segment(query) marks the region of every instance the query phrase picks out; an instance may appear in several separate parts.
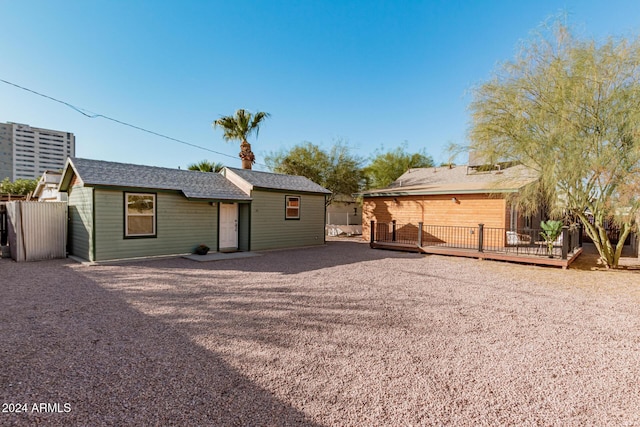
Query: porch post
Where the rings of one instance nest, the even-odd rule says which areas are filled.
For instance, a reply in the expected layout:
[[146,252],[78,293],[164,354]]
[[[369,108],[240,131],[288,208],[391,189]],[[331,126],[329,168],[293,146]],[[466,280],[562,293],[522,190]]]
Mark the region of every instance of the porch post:
[[563,226],[562,229],[562,259],[566,261],[568,253],[569,247],[569,227],[567,226]]
[[396,240],[396,220],[392,220],[392,242],[395,242]]
[[375,222],[376,221],[372,220],[370,222],[370,245],[374,243],[375,239]]
[[478,227],[478,252],[483,252],[483,240],[484,224],[479,224]]
[[578,231],[578,238],[579,246],[577,247],[583,247],[583,227],[581,222],[580,221],[577,225]]
[[423,224],[424,223],[420,222],[418,224],[418,246],[420,247],[422,246],[423,236]]

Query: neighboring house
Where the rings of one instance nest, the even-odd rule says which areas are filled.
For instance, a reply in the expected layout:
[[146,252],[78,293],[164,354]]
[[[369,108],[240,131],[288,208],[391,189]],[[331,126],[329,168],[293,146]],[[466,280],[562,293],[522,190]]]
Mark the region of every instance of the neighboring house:
[[222,169],[221,174],[251,198],[250,211],[240,211],[241,226],[250,228],[248,249],[257,250],[324,244],[325,222],[325,197],[332,193],[321,186],[304,177],[232,168]]
[[510,193],[518,192],[525,186],[536,180],[536,174],[522,166],[518,165],[502,169],[498,167],[488,171],[481,171],[477,168],[461,166],[411,169],[398,178],[390,187],[363,192],[363,238],[370,239],[370,222],[389,223],[395,220],[399,226],[422,223],[431,226],[462,226],[475,227],[482,223],[487,228],[493,227],[509,230],[519,230],[527,227],[539,228],[539,220],[524,217],[508,204],[505,196]]
[[63,172],[59,190],[68,193],[69,215],[69,253],[84,259],[95,261],[189,253],[200,244],[205,244],[213,250],[226,251],[242,251],[324,244],[324,198],[328,191],[305,178],[261,172],[226,169],[223,174],[183,170],[74,158],[69,158]]
[[64,193],[59,193],[58,189],[62,174],[61,172],[56,171],[46,170],[38,182],[31,198],[40,201],[66,201],[62,199]]

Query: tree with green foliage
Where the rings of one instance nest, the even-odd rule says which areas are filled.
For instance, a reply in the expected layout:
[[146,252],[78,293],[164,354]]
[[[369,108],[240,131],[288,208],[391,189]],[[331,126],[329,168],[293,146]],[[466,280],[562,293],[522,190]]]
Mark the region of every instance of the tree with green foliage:
[[432,157],[427,155],[424,151],[413,153],[407,152],[406,144],[392,150],[385,152],[377,150],[375,155],[371,160],[369,164],[363,171],[367,182],[367,188],[371,189],[388,187],[394,181],[409,169],[414,168],[434,167],[434,163]]
[[327,198],[326,202],[327,206],[332,202],[334,197],[339,194],[345,194],[349,195],[360,190],[363,177],[361,167],[363,161],[351,154],[349,148],[343,143],[337,143],[328,151],[323,150],[317,145],[306,142],[295,146],[289,150],[271,154],[265,158],[268,168],[274,172],[303,176],[333,192]]
[[[473,121],[470,131],[471,148],[492,164],[498,161],[516,161],[538,172],[539,180],[517,196],[514,201],[524,213],[533,213],[541,206],[549,206],[551,217],[579,218],[595,245],[605,265],[612,268],[617,267],[626,237],[636,227],[635,220],[640,204],[640,39],[631,40],[610,38],[603,42],[576,39],[565,25],[556,23],[553,29],[526,42],[515,59],[502,65],[491,80],[475,88],[471,109]],[[612,219],[620,226],[619,242],[614,246],[607,235],[604,223]]]
[[33,192],[35,189],[39,180],[40,179],[35,179],[31,180],[27,179],[18,179],[13,182],[12,183],[7,176],[0,184],[0,193],[4,194],[21,195],[26,195]]
[[225,166],[221,163],[205,160],[203,160],[198,163],[195,163],[188,165],[188,170],[194,171],[207,172],[220,172]]
[[247,141],[248,136],[254,133],[258,136],[260,126],[263,121],[270,116],[270,113],[260,112],[253,114],[243,109],[238,109],[233,116],[224,116],[214,121],[212,124],[214,128],[220,127],[223,131],[223,139],[226,141],[240,141],[240,146],[241,150],[239,156],[242,161],[242,169],[252,169],[252,166],[255,161],[255,156],[251,149],[251,145]]

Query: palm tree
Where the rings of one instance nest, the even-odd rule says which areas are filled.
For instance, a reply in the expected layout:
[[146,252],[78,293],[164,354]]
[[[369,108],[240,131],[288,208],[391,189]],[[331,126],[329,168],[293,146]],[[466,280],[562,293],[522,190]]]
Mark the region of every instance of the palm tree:
[[188,165],[188,170],[194,171],[209,172],[220,172],[224,167],[223,163],[218,163],[206,160],[203,160],[198,163],[195,163]]
[[252,165],[255,161],[255,155],[251,150],[251,146],[247,141],[248,136],[255,132],[257,138],[259,130],[259,126],[264,119],[270,116],[270,113],[260,112],[253,114],[243,109],[238,109],[233,116],[224,116],[216,120],[212,124],[214,128],[221,127],[224,132],[223,137],[225,141],[237,140],[241,142],[240,146],[241,150],[239,156],[242,160],[242,169],[251,169]]

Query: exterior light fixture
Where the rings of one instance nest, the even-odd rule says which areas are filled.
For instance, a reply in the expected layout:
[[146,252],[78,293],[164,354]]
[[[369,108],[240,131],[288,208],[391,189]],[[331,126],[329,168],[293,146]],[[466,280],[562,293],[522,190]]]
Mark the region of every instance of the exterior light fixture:
[[459,203],[458,199],[456,197],[452,197],[451,200],[452,202],[457,204],[458,203]]

